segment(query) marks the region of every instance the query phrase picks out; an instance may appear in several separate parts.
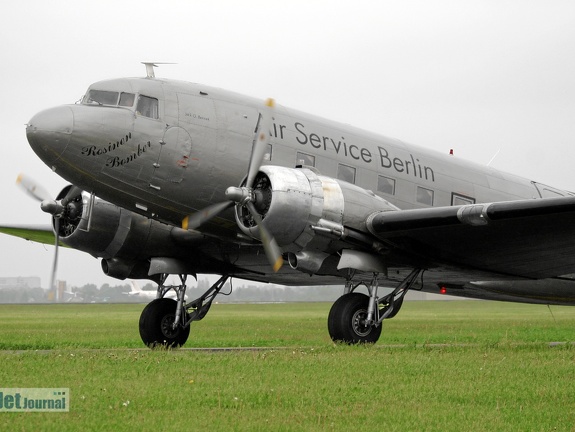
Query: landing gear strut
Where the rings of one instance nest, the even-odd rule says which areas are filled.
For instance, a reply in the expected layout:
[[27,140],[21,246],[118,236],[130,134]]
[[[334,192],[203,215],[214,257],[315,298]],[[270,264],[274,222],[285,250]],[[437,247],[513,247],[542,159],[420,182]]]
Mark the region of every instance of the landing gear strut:
[[381,298],[377,296],[378,286],[378,274],[375,273],[370,285],[366,285],[370,295],[352,292],[359,284],[349,290],[349,292],[340,297],[333,305],[328,316],[328,330],[333,341],[349,344],[366,343],[375,343],[381,335],[383,320],[394,317],[399,311],[402,305],[405,294],[413,285],[424,270],[420,269],[415,269],[389,294]]
[[[209,310],[214,299],[221,290],[229,276],[223,276],[206,291],[202,296],[188,303],[184,303],[186,287],[186,275],[180,275],[181,284],[168,286],[164,284],[169,274],[163,274],[158,287],[158,297],[147,305],[142,312],[139,323],[140,335],[144,344],[151,348],[160,347],[173,348],[183,346],[189,337],[191,322],[203,319]],[[172,289],[176,292],[177,300],[164,298],[165,294]]]

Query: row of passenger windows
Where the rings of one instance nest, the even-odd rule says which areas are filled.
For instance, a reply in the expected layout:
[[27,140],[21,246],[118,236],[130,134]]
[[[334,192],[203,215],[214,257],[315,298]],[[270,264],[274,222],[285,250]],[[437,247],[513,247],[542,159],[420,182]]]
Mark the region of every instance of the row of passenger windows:
[[[84,104],[94,104],[110,106],[117,106],[121,107],[132,108],[136,99],[136,93],[120,92],[90,89],[81,102]],[[155,119],[159,119],[159,106],[158,99],[143,95],[138,95],[137,98],[136,109],[136,113],[145,117]]]
[[[377,187],[377,191],[385,194],[392,195],[396,195],[396,179],[382,175],[378,175]],[[349,183],[355,184],[356,178],[356,168],[348,165],[339,163],[337,173],[337,179],[345,181]],[[433,206],[434,202],[435,194],[433,190],[419,186],[417,186],[416,195],[416,202],[424,205]],[[315,156],[301,152],[296,152],[296,166],[304,166],[315,167],[316,160]],[[456,193],[452,193],[451,200],[451,205],[455,206],[473,204],[475,203],[475,199],[468,196]],[[265,160],[272,161],[272,146],[268,143],[268,148],[265,156]]]

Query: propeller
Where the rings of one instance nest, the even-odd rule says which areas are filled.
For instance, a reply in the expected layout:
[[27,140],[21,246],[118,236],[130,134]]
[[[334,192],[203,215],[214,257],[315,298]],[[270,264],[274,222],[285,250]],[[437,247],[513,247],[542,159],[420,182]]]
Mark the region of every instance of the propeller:
[[226,201],[211,205],[193,214],[186,216],[182,221],[182,228],[186,230],[191,229],[195,229],[199,227],[203,224],[219,214],[225,210],[235,205],[234,201]]
[[265,252],[269,262],[275,272],[279,271],[283,264],[283,259],[281,250],[273,237],[262,223],[262,219],[252,202],[249,200],[246,204],[248,210],[254,219],[258,228],[260,239],[264,247]]
[[76,204],[78,196],[81,196],[82,190],[76,186],[70,185],[63,198],[54,200],[51,196],[42,186],[38,184],[32,179],[24,174],[20,174],[17,179],[16,183],[28,193],[33,198],[41,202],[40,206],[43,211],[52,215],[54,223],[55,237],[55,249],[50,281],[50,289],[54,289],[57,298],[57,292],[55,285],[57,271],[61,226],[61,218],[74,219],[81,215],[81,209]]
[[211,205],[200,211],[184,218],[182,222],[182,229],[194,229],[200,226],[223,211],[235,205],[239,207],[245,207],[253,219],[258,229],[258,233],[269,262],[275,272],[279,271],[283,264],[282,252],[274,238],[262,223],[262,218],[256,207],[262,201],[262,194],[254,190],[254,184],[267,149],[272,122],[272,114],[275,104],[274,99],[267,99],[258,126],[257,135],[251,153],[245,184],[239,187],[229,187],[224,194],[230,200]]
[[51,196],[42,186],[38,185],[30,178],[23,174],[21,174],[17,177],[16,184],[22,188],[33,198],[39,201],[50,200]]

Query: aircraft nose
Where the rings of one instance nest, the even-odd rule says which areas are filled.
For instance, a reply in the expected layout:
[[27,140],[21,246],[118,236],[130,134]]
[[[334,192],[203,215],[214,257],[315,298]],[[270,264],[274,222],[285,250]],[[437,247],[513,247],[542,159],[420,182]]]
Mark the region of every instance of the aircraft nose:
[[29,144],[35,152],[46,164],[50,164],[59,158],[68,145],[73,131],[74,121],[73,110],[68,106],[60,106],[42,111],[35,115],[27,124],[26,133]]

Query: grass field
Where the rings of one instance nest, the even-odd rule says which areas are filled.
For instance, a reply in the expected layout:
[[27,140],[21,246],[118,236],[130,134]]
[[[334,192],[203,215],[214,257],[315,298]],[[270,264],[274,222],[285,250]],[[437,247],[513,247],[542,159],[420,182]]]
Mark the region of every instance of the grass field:
[[136,326],[143,305],[0,305],[0,387],[70,387],[71,403],[70,413],[0,413],[0,430],[72,430],[271,430],[292,431],[319,430],[475,431],[498,430],[521,431],[575,430],[575,345],[575,308],[463,301],[457,302],[407,302],[398,316],[386,322],[380,342],[373,346],[337,346],[330,342],[325,323],[330,304],[216,305],[204,320],[193,324],[187,347],[269,347],[262,350],[193,350],[153,351],[143,349]]

